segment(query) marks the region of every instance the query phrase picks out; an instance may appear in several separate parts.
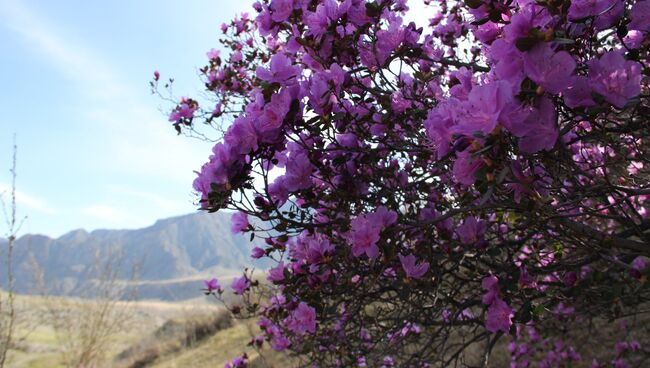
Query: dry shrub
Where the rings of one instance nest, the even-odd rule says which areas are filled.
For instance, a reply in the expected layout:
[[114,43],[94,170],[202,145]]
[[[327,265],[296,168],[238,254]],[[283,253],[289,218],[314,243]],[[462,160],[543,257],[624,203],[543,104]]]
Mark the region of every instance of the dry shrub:
[[171,354],[193,346],[212,336],[219,331],[229,328],[233,325],[233,320],[228,312],[221,309],[213,313],[200,313],[188,314],[182,318],[176,318],[168,320],[149,337],[138,344],[120,353],[116,358],[116,364],[122,367],[136,368],[145,366],[165,355]]

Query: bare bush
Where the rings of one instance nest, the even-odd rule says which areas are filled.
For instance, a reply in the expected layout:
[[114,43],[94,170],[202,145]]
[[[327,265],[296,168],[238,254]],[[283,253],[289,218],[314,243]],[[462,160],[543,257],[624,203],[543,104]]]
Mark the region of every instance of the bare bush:
[[135,368],[143,367],[166,355],[181,351],[196,345],[209,338],[219,331],[229,328],[233,325],[233,320],[227,310],[220,310],[216,312],[211,310],[200,312],[187,312],[184,317],[169,319],[148,338],[144,339],[138,344],[129,348],[118,355],[116,360],[120,366]]
[[[4,253],[4,262],[6,266],[7,289],[6,295],[0,294],[0,367],[4,367],[7,361],[8,352],[12,345],[13,341],[17,318],[15,302],[15,298],[13,264],[13,254],[18,233],[24,220],[19,220],[17,213],[16,190],[16,181],[17,173],[16,169],[17,157],[17,148],[14,135],[13,153],[12,162],[10,170],[12,180],[10,189],[5,193],[0,193],[0,199],[6,224],[6,236],[7,240],[6,247],[0,254]],[[4,197],[6,193],[9,197],[9,203],[5,202]]]
[[[108,354],[116,339],[129,325],[135,314],[133,303],[136,298],[136,290],[127,284],[118,272],[125,258],[113,251],[96,252],[94,265],[87,271],[83,282],[74,287],[74,298],[67,294],[69,290],[59,294],[56,290],[45,290],[42,274],[37,278],[42,291],[47,321],[53,328],[62,350],[64,364],[69,367],[95,367],[107,365]],[[129,281],[134,281],[138,268],[134,266]]]

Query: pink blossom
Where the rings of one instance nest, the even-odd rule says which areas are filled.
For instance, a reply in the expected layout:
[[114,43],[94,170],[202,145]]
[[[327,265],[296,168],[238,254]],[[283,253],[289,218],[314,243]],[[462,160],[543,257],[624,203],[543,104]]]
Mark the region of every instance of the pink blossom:
[[272,19],[276,22],[282,22],[288,19],[291,14],[293,10],[293,0],[272,0],[270,6],[271,11],[272,9]]
[[568,52],[564,51],[555,52],[549,43],[542,43],[533,48],[532,50],[524,54],[524,69],[529,78],[541,86],[547,91],[552,94],[557,94],[563,92],[570,84],[571,80],[571,76],[576,66],[576,62]]
[[231,230],[233,234],[244,232],[251,226],[248,220],[248,215],[243,212],[237,212],[232,215],[231,220]]
[[408,278],[420,279],[428,271],[429,267],[429,262],[422,262],[416,264],[417,259],[412,253],[407,256],[403,256],[402,254],[399,254],[399,257],[402,267]]
[[268,82],[284,84],[289,80],[297,77],[300,73],[300,67],[292,65],[291,59],[283,53],[279,53],[274,55],[271,59],[269,69],[261,67],[258,67],[256,71],[257,77]]
[[284,177],[284,185],[287,190],[294,191],[306,189],[312,186],[311,174],[314,170],[314,168],[306,154],[301,152],[296,155],[293,155],[288,161],[286,165],[286,173]]
[[459,236],[462,243],[469,245],[476,244],[480,240],[481,240],[486,230],[486,224],[484,221],[480,220],[473,216],[469,216],[464,220],[462,224],[457,227],[456,231]]
[[490,306],[488,309],[486,323],[486,327],[488,331],[493,332],[501,331],[507,333],[512,325],[512,319],[514,315],[512,308],[509,307],[507,303],[500,299],[496,299]]
[[169,121],[176,122],[182,119],[192,119],[196,108],[196,107],[191,106],[189,103],[185,102],[179,105],[169,116]]
[[614,4],[616,0],[573,0],[569,8],[568,16],[569,20],[574,21],[583,19],[587,17],[598,15],[602,13]]
[[285,273],[285,267],[284,262],[280,262],[276,267],[270,269],[268,273],[268,280],[274,283],[281,283],[285,278],[284,271]]
[[377,243],[380,238],[381,224],[370,220],[367,215],[361,215],[351,221],[351,229],[349,238],[352,244],[352,252],[355,257],[358,257],[365,253],[371,260],[379,256],[379,250]]
[[235,278],[232,283],[231,286],[235,294],[239,295],[243,295],[246,290],[250,287],[250,281],[245,275],[239,278]]
[[611,51],[606,53],[599,59],[593,59],[588,62],[589,68],[589,78],[590,86],[595,92],[600,94],[610,103],[619,108],[624,107],[628,100],[638,95],[641,91],[641,68],[639,63],[629,60],[625,60],[620,51]]
[[483,304],[490,305],[500,297],[500,289],[498,283],[498,277],[491,275],[486,277],[482,281],[482,288],[488,291],[484,295],[482,299]]
[[211,60],[216,60],[218,59],[220,55],[220,51],[214,48],[207,52],[206,56]]
[[473,87],[468,96],[467,101],[460,106],[457,112],[456,125],[451,130],[456,133],[471,136],[476,132],[481,132],[485,134],[489,134],[495,129],[502,111],[507,104],[511,103],[513,99],[512,87],[508,82],[500,81]]
[[316,330],[316,310],[304,302],[300,302],[297,307],[291,313],[287,323],[287,328],[293,332],[299,335],[303,335],[306,333],[314,333]]
[[207,292],[219,291],[221,290],[221,286],[216,278],[212,278],[212,279],[203,281],[205,288]]
[[646,32],[650,32],[650,2],[646,1],[639,1],[635,2],[631,9],[630,13],[630,17],[631,21],[628,25],[628,29],[642,31]]
[[265,250],[259,247],[254,247],[251,252],[251,257],[255,259],[259,259],[263,257],[266,253]]

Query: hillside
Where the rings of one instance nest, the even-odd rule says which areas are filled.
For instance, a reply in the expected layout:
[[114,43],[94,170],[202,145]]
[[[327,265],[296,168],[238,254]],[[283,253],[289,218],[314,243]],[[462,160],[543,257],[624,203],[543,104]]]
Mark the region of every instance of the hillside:
[[[79,295],[81,286],[85,280],[96,278],[99,269],[105,268],[109,263],[122,280],[132,280],[134,271],[139,285],[138,297],[171,300],[187,299],[200,295],[201,279],[212,275],[231,276],[251,265],[250,254],[251,245],[247,237],[240,235],[233,235],[230,230],[230,212],[208,214],[202,212],[160,220],[149,227],[132,230],[97,230],[90,232],[83,230],[75,230],[55,239],[41,235],[24,235],[17,240],[14,257],[16,289],[19,293],[33,294],[45,289],[51,294],[68,295]],[[0,287],[6,288],[6,276],[3,272],[0,276]],[[0,244],[1,252],[6,248]]]

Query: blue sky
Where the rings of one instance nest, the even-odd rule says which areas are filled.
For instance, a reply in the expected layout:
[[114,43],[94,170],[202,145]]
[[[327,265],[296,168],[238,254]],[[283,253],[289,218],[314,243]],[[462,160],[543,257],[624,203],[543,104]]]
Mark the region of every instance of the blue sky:
[[[151,95],[148,84],[154,70],[160,70],[163,79],[174,77],[176,81],[174,90],[177,95],[195,95],[202,90],[197,70],[204,64],[206,51],[218,46],[219,26],[241,12],[251,10],[252,0],[136,0],[86,1],[76,0],[0,0],[0,90],[0,193],[8,189],[13,133],[18,137],[18,193],[19,215],[28,217],[21,232],[58,236],[73,229],[136,228],[151,225],[156,219],[193,212],[196,208],[191,188],[194,173],[209,157],[211,144],[177,136],[161,111],[169,108],[162,100]],[[428,14],[417,1],[410,1],[412,11],[408,18],[424,25]],[[5,234],[4,222],[0,222],[0,236]]]
[[[172,76],[176,79],[175,94],[194,95],[202,88],[196,69],[204,64],[206,50],[218,46],[219,26],[239,12],[249,9],[251,1],[199,0],[183,1],[151,0],[74,1],[70,0],[0,0],[0,83],[0,193],[8,188],[13,132],[18,138],[18,202],[20,216],[29,216],[20,233],[41,233],[55,237],[75,228],[135,228],[150,225],[157,219],[196,211],[191,186],[194,173],[210,154],[210,145],[176,135],[160,110],[168,108],[162,101],[150,94],[148,83],[154,70],[160,70],[164,78]],[[5,234],[4,223],[0,223],[1,234]]]

